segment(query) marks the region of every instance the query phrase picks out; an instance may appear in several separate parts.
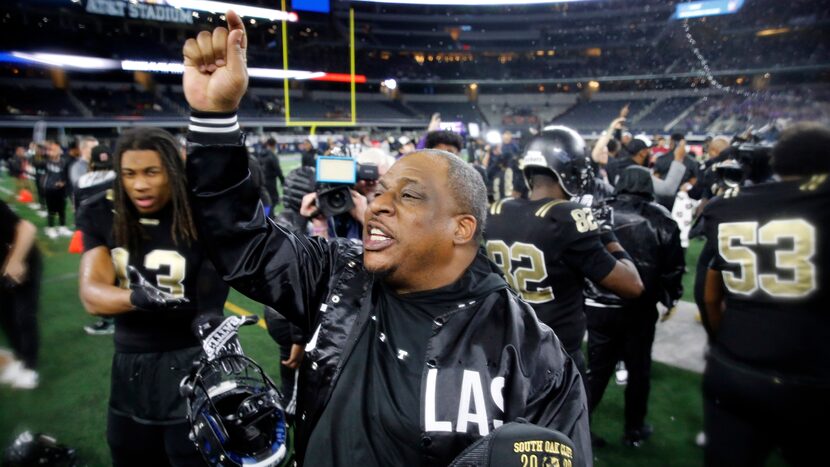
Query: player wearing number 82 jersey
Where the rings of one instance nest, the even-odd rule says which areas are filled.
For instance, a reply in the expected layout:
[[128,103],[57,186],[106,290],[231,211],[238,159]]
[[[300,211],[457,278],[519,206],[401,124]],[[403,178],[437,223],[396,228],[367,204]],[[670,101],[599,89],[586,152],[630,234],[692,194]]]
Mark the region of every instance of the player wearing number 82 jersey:
[[540,320],[552,328],[584,375],[585,363],[580,347],[586,328],[583,291],[585,277],[626,298],[634,298],[642,292],[642,283],[634,265],[611,233],[601,236],[600,227],[589,208],[570,201],[570,197],[580,195],[589,175],[584,141],[577,133],[565,126],[546,127],[540,135],[529,143],[523,161],[523,172],[531,192],[529,200],[505,199],[492,205],[485,233],[488,256],[502,269],[509,284],[526,301],[531,304]]
[[205,314],[221,315],[228,289],[202,250],[191,218],[184,175],[184,166],[176,139],[161,129],[142,128],[125,132],[118,141],[113,164],[117,175],[112,191],[101,193],[83,203],[79,211],[78,223],[83,233],[84,247],[80,276],[80,296],[87,311],[95,315],[115,317],[115,353],[113,357],[107,435],[114,466],[164,465],[187,466],[204,465],[201,457],[187,436],[189,427],[185,417],[185,402],[178,392],[179,383],[189,372],[202,350],[191,326],[196,317]]

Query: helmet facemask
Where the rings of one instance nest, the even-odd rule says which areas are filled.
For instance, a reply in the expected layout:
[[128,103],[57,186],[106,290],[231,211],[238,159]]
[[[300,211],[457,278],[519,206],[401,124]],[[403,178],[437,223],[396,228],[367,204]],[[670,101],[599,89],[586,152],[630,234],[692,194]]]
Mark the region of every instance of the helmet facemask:
[[[242,318],[230,317],[211,328],[211,332],[201,333],[206,352],[193,373],[182,381],[180,388],[183,396],[187,397],[187,418],[191,425],[191,438],[209,465],[222,466],[236,466],[255,465],[259,467],[276,466],[286,457],[288,432],[284,412],[279,402],[281,398],[277,387],[256,362],[241,353],[241,349],[235,334],[239,326],[246,323]],[[206,347],[219,340],[223,343],[210,350]]]

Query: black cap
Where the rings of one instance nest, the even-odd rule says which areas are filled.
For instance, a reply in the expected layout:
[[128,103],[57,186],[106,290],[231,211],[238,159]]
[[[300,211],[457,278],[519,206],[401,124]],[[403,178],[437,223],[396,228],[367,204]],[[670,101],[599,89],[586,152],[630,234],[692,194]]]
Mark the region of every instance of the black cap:
[[92,171],[103,170],[110,170],[112,167],[112,154],[107,146],[99,144],[92,149],[91,152],[90,168]]
[[633,138],[627,146],[627,150],[630,155],[635,155],[641,151],[650,147],[646,142],[639,138]]
[[534,456],[539,464],[534,462],[529,465],[558,465],[562,467],[584,465],[584,461],[574,459],[575,449],[573,441],[568,437],[560,432],[534,425],[520,419],[502,426],[470,446],[453,461],[450,467],[520,467],[527,464],[528,459]]

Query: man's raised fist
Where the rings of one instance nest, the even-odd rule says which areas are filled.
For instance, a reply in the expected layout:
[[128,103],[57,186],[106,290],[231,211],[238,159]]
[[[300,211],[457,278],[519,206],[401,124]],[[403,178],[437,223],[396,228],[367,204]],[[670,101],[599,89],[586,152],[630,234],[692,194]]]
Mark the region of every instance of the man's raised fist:
[[226,15],[228,28],[218,27],[211,33],[207,31],[201,31],[195,39],[191,38],[186,41],[183,48],[184,64],[183,89],[189,105],[195,110],[209,112],[231,112],[236,110],[247,89],[248,81],[246,61],[247,38],[242,20],[234,11],[228,11]]

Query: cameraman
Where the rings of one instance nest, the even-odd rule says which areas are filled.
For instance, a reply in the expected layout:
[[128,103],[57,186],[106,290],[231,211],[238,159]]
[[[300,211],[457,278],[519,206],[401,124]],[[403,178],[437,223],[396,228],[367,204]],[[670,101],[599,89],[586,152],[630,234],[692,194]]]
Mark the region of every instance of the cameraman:
[[[338,205],[343,202],[343,208],[337,210],[341,212],[330,213],[332,207],[330,202],[321,201],[321,197],[325,197],[328,190],[323,191],[319,189],[304,196],[301,205],[300,214],[312,220],[312,234],[332,238],[338,237],[350,239],[362,239],[362,223],[369,201],[373,196],[376,189],[378,178],[387,172],[392,163],[383,151],[375,149],[369,149],[357,156],[356,167],[357,172],[355,185],[349,188],[350,200],[338,200]],[[338,194],[328,196],[343,196]]]
[[327,216],[320,211],[317,192],[308,193],[303,198],[300,210],[300,214],[312,221],[312,235],[328,238],[345,238],[358,240],[362,238],[362,219],[365,214],[368,203],[367,198],[351,188],[350,191],[353,206],[347,213],[343,213],[332,216]]

